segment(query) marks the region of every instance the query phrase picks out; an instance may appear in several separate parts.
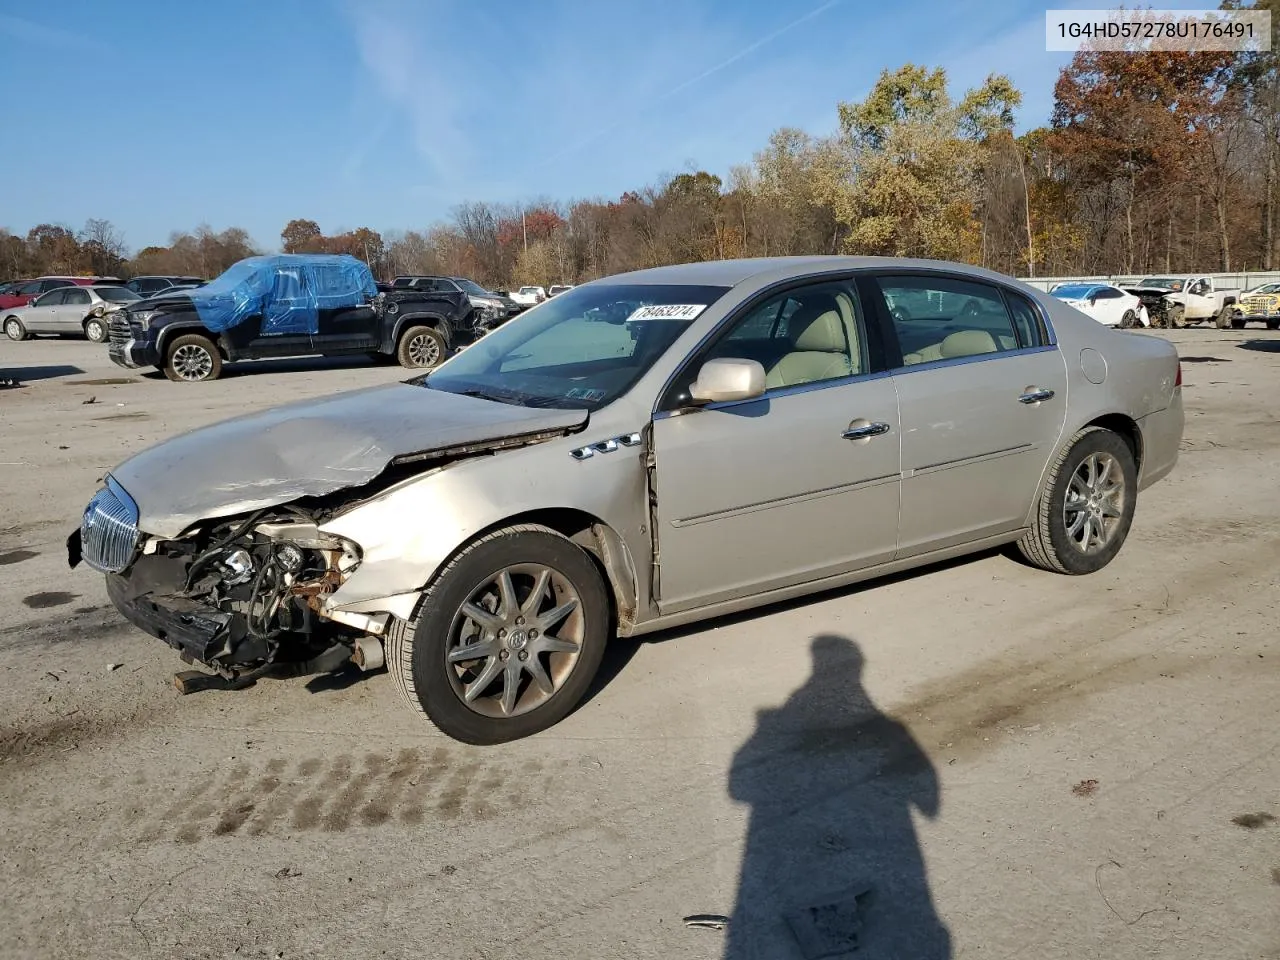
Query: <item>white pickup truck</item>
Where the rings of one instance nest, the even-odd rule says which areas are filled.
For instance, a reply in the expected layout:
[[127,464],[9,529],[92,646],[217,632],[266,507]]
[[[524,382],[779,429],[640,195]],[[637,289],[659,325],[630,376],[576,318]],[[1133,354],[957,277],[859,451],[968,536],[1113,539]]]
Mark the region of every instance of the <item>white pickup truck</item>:
[[1207,276],[1146,277],[1136,284],[1122,287],[1125,291],[1138,296],[1146,307],[1154,325],[1169,327],[1197,324],[1207,320],[1216,320],[1217,325],[1224,328],[1231,325],[1232,311],[1228,308],[1235,304],[1241,293],[1240,289],[1216,287],[1212,278]]
[[544,288],[537,286],[527,285],[521,287],[517,290],[511,291],[509,297],[524,308],[535,306],[547,299],[547,294]]

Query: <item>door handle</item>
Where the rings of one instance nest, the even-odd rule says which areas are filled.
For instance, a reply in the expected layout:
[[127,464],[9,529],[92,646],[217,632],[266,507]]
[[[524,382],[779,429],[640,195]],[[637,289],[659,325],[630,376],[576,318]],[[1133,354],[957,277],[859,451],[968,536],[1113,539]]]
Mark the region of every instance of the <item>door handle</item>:
[[866,439],[888,433],[891,428],[888,423],[880,422],[865,422],[857,426],[852,425],[842,433],[842,438],[855,440]]
[[1019,398],[1020,402],[1026,404],[1035,404],[1052,398],[1056,395],[1054,390],[1035,387],[1027,387],[1024,392]]

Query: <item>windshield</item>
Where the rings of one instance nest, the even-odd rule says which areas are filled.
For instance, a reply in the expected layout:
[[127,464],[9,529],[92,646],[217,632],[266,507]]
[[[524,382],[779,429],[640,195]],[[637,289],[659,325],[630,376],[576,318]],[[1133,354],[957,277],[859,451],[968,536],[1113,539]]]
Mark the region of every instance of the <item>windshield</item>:
[[521,287],[519,292],[522,294],[535,294],[538,288],[527,286]]
[[1152,287],[1165,288],[1174,291],[1180,291],[1183,285],[1182,280],[1171,278],[1145,278],[1138,285],[1142,287]]
[[489,297],[493,296],[492,292],[487,290],[471,280],[467,279],[457,279],[456,281],[463,290],[472,295]]
[[1063,284],[1053,288],[1052,296],[1063,299],[1084,299],[1099,288],[1095,285],[1081,284]]
[[720,298],[730,288],[686,285],[607,285],[576,288],[513,320],[485,336],[427,376],[416,381],[430,388],[528,406],[598,409],[623,395],[657,360],[704,309]]
[[134,301],[142,299],[138,294],[133,291],[123,287],[112,286],[94,287],[97,294],[104,300],[112,302],[123,302]]

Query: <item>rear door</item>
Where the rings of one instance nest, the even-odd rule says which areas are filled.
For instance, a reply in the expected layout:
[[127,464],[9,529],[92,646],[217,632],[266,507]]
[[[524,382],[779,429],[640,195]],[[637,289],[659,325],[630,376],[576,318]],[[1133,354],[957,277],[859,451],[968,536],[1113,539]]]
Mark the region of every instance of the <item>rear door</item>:
[[898,555],[903,558],[1007,533],[1024,525],[1050,453],[1055,449],[1065,421],[1067,374],[1046,318],[1030,299],[1012,289],[939,272],[879,274],[875,280],[890,331],[897,337],[898,363],[893,373],[902,417],[902,503]]
[[40,334],[51,334],[60,332],[58,325],[58,313],[65,294],[63,289],[55,289],[49,292],[34,297],[25,310],[22,316],[22,322],[29,332]]

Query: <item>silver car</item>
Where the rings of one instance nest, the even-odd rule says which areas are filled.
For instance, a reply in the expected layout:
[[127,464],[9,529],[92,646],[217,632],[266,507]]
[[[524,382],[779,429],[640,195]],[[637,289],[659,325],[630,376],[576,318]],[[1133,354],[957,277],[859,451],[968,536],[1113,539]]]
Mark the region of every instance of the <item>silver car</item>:
[[536,733],[563,718],[585,695],[611,636],[632,636],[822,590],[1003,544],[1015,544],[1031,564],[1066,575],[1095,572],[1115,558],[1130,528],[1139,492],[1174,469],[1183,427],[1180,365],[1174,348],[1162,339],[1105,328],[1050,296],[994,272],[936,261],[814,257],[698,263],[620,275],[579,286],[516,318],[422,378],[259,412],[179,436],[114,468],[68,541],[70,557],[106,573],[108,593],[124,617],[215,673],[179,675],[180,687],[245,684],[260,676],[386,665],[408,703],[458,740],[488,745]]
[[107,338],[111,313],[128,303],[142,299],[136,293],[122,286],[110,285],[60,287],[43,294],[25,306],[10,309],[4,312],[3,329],[11,340],[20,341],[37,334],[80,334],[95,342],[104,342]]

